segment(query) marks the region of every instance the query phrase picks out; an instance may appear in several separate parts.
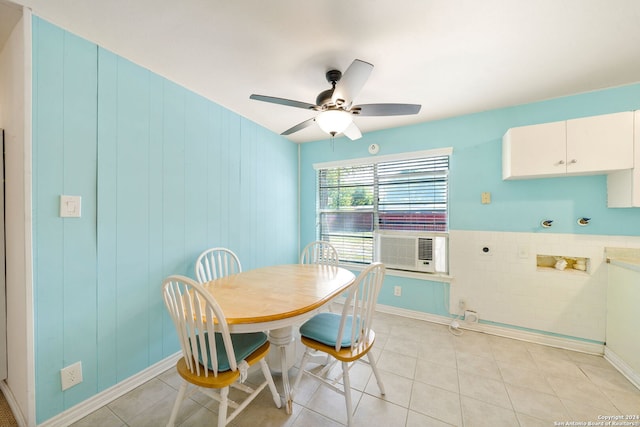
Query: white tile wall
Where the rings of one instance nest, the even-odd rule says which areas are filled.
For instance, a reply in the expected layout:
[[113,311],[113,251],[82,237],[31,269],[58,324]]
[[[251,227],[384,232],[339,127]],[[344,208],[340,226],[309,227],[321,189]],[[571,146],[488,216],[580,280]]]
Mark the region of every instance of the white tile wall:
[[[605,338],[607,268],[604,251],[605,247],[640,247],[640,236],[603,236],[564,234],[478,231],[452,231],[450,233],[450,273],[454,278],[451,283],[450,312],[457,315],[459,299],[464,298],[468,308],[477,311],[480,319],[505,324],[603,342]],[[559,271],[554,269],[542,270],[536,267],[537,254],[590,258],[590,264],[587,273],[574,270]],[[482,251],[483,246],[489,248],[488,254]]]

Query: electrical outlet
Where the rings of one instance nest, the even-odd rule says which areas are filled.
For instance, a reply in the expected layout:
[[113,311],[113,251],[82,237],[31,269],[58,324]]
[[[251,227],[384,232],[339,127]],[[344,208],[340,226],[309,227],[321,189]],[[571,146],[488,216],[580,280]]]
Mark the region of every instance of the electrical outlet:
[[474,323],[478,323],[479,318],[477,312],[470,310],[466,310],[464,314],[464,320],[465,322]]
[[394,289],[394,296],[401,296],[402,294],[402,290],[401,286],[395,286]]
[[82,374],[82,367],[81,362],[77,362],[64,368],[60,370],[61,378],[61,385],[63,391],[80,383],[83,381]]
[[527,259],[529,256],[529,248],[526,246],[518,246],[517,251],[518,257],[521,259]]

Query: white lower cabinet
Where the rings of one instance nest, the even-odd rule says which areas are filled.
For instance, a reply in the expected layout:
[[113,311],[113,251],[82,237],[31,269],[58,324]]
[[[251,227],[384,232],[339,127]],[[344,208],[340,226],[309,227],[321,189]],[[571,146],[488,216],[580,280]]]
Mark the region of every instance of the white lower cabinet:
[[627,377],[631,379],[635,378],[640,379],[640,341],[638,337],[638,303],[640,299],[640,272],[626,267],[610,264],[608,270],[607,312],[606,323],[606,348],[615,354],[616,359],[622,363]]
[[503,179],[516,179],[554,177],[572,175],[604,174],[609,172],[633,168],[633,144],[634,112],[622,112],[610,114],[514,128],[509,129],[503,137]]

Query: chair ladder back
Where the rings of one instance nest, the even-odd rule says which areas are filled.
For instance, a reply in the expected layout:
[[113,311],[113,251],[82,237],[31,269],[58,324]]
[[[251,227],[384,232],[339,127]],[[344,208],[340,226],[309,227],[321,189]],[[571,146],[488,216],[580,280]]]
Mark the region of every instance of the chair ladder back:
[[[219,306],[212,296],[203,289],[201,285],[189,278],[181,276],[171,276],[164,281],[164,299],[168,310],[174,322],[187,368],[195,375],[208,377],[210,375],[217,376],[219,363],[217,359],[216,332],[221,334],[231,370],[237,370],[235,355],[226,319]],[[219,331],[215,331],[217,323]]]

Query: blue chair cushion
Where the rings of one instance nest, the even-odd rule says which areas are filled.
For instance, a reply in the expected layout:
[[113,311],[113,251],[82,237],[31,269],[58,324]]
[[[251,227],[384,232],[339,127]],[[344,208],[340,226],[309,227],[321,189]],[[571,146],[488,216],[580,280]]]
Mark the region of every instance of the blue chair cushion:
[[[267,335],[261,331],[256,333],[230,334],[237,363],[243,360],[264,344],[267,340]],[[215,339],[218,364],[218,372],[226,371],[231,369],[223,339],[221,333],[215,333]],[[208,357],[208,368],[212,370],[209,344],[208,335],[205,331],[206,350]],[[197,344],[198,350],[198,359],[201,364],[204,365],[199,339]]]
[[[339,328],[342,316],[335,313],[324,312],[316,315],[306,322],[300,328],[300,332],[302,336],[324,344],[335,347]],[[347,347],[351,346],[351,336],[352,316],[348,316],[345,322],[345,326],[342,340],[340,344],[341,347]],[[355,339],[359,339],[358,334]]]

